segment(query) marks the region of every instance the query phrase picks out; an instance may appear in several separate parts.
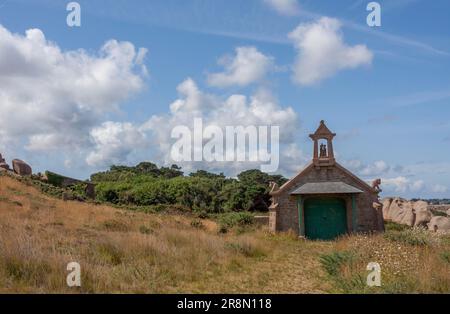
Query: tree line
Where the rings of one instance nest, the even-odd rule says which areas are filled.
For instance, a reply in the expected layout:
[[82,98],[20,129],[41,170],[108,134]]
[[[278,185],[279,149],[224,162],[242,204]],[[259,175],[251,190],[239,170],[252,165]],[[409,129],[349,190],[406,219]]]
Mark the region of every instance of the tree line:
[[91,181],[96,184],[96,200],[102,202],[107,202],[120,205],[148,206],[167,205],[178,205],[188,208],[193,211],[202,211],[208,213],[220,213],[230,211],[267,211],[270,204],[269,187],[270,182],[275,182],[280,186],[288,180],[280,175],[270,175],[255,169],[241,172],[236,178],[226,177],[223,173],[217,174],[202,170],[185,175],[180,167],[176,165],[169,167],[159,167],[155,164],[150,162],[142,162],[135,166],[111,166],[109,170],[91,175]]

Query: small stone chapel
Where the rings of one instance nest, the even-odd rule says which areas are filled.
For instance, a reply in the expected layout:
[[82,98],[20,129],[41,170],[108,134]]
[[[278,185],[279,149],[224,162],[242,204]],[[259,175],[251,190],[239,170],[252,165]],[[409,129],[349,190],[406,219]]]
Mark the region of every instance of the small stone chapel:
[[310,239],[319,239],[324,240],[333,239],[341,235],[357,232],[375,232],[384,230],[384,225],[381,207],[378,195],[380,191],[379,186],[380,180],[376,180],[372,186],[367,183],[336,162],[333,149],[333,140],[336,135],[329,130],[324,121],[321,121],[316,133],[309,135],[313,142],[313,159],[301,172],[280,187],[273,183],[271,192],[272,200],[269,216],[269,226],[272,232],[287,231],[292,231],[303,237]]

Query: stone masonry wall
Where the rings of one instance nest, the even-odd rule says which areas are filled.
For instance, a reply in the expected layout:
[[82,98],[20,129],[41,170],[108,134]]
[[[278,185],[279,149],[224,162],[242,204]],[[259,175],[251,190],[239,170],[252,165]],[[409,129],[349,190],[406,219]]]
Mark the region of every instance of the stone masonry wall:
[[298,234],[299,230],[298,223],[298,214],[297,201],[295,196],[291,196],[290,193],[302,185],[309,182],[341,181],[348,184],[356,187],[364,191],[364,193],[358,194],[356,200],[356,204],[358,211],[357,223],[358,221],[357,231],[381,231],[384,227],[380,223],[379,213],[373,207],[373,203],[378,201],[377,194],[370,190],[359,182],[340,169],[334,166],[325,168],[312,168],[299,178],[296,183],[282,194],[277,197],[278,205],[276,219],[276,231],[285,231],[292,230]]

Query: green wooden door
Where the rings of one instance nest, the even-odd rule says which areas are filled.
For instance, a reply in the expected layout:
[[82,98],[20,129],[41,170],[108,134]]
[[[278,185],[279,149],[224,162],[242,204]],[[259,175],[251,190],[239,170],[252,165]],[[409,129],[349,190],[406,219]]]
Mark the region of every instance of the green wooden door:
[[305,234],[308,239],[317,239],[326,240],[333,239],[347,232],[347,225],[345,201],[337,198],[313,198],[305,201]]

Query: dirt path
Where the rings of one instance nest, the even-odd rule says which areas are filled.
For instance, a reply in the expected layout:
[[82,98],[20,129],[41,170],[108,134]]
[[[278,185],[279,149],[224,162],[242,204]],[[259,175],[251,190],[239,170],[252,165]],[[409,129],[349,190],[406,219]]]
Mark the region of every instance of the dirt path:
[[192,292],[225,293],[326,293],[330,290],[330,286],[322,269],[319,262],[319,255],[324,252],[329,251],[332,247],[332,243],[320,242],[310,242],[288,239],[275,239],[264,239],[270,249],[270,253],[266,256],[253,262],[248,265],[236,265],[236,269],[231,275],[230,271],[223,275],[217,276],[211,276],[201,284],[196,284],[186,288]]

